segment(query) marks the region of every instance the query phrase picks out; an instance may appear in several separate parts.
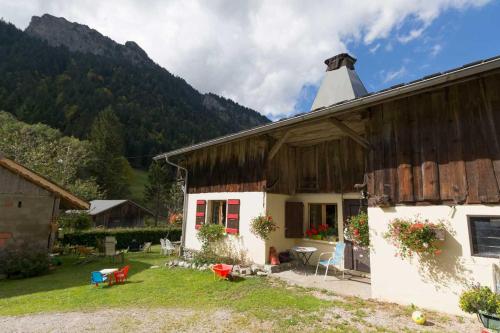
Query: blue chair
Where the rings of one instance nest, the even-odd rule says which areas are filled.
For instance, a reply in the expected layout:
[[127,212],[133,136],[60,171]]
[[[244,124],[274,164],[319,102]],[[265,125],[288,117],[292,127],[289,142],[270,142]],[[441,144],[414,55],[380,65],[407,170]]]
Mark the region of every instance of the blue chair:
[[96,287],[100,284],[98,283],[103,283],[107,281],[107,276],[105,276],[101,273],[98,271],[93,271],[95,272],[91,272],[91,284],[95,284],[96,286]]
[[[345,243],[341,242],[336,244],[334,252],[325,252],[320,254],[318,260],[315,275],[317,275],[318,269],[320,265],[326,268],[325,273],[324,279],[326,279],[328,272],[329,267],[332,266],[337,269],[342,271],[342,279],[344,279],[344,259]],[[323,255],[330,255],[330,258],[321,260]]]

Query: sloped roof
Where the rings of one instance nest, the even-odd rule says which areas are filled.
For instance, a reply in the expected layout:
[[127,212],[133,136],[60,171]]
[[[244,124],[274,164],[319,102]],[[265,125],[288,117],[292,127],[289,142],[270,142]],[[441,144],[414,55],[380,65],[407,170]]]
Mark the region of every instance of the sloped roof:
[[500,56],[496,56],[488,59],[480,60],[466,64],[460,67],[428,75],[420,79],[407,83],[398,84],[385,89],[350,100],[342,101],[332,105],[313,110],[309,112],[297,115],[281,120],[217,138],[157,155],[153,158],[156,160],[164,158],[183,154],[211,146],[225,143],[253,136],[270,132],[307,121],[317,119],[321,119],[350,112],[359,108],[374,104],[379,103],[440,85],[451,81],[460,80],[492,70],[496,70],[500,68]]
[[152,215],[153,215],[153,213],[147,209],[130,200],[124,200],[126,199],[122,200],[91,200],[90,205],[89,214],[93,216],[104,212],[110,209],[120,205],[124,203],[129,202],[136,206],[140,208],[144,211]]
[[0,166],[18,175],[28,181],[50,192],[59,197],[63,206],[67,208],[79,209],[84,210],[89,209],[89,203],[41,175],[35,172],[12,160],[7,158],[0,154]]

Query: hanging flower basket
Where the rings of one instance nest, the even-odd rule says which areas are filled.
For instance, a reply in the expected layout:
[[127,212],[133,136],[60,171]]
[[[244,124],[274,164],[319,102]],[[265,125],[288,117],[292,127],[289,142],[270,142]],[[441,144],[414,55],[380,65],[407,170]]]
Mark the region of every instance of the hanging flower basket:
[[345,227],[345,231],[344,232],[347,239],[351,241],[356,245],[360,247],[365,248],[369,246],[369,236],[368,215],[363,212],[359,214],[349,218]]
[[445,228],[443,222],[432,223],[427,220],[397,218],[390,222],[388,230],[383,237],[390,241],[398,250],[395,256],[399,256],[402,258],[410,258],[415,254],[421,256],[436,256],[441,254],[440,243],[445,237]]

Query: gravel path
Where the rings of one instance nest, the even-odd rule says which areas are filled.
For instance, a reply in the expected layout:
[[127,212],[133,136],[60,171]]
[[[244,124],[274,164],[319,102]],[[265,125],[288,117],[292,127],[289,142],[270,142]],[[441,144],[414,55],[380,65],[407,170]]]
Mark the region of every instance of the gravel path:
[[313,324],[300,325],[284,328],[271,321],[262,321],[248,316],[243,313],[237,313],[227,310],[218,310],[214,312],[208,312],[197,310],[127,308],[103,310],[92,312],[81,312],[51,313],[21,316],[0,317],[0,332],[5,333],[17,332],[21,333],[42,332],[149,332],[194,332],[198,333],[213,332],[262,332],[273,331],[280,332],[284,331],[293,332],[318,332],[335,329],[339,332],[351,332],[355,329],[360,332],[458,332],[463,333],[480,331],[479,326],[476,321],[469,318],[458,320],[454,317],[439,317],[439,324],[433,323],[428,326],[418,326],[409,321],[405,314],[395,311],[394,305],[382,305],[375,310],[367,310],[363,313],[349,311],[339,308],[325,309],[321,320]]

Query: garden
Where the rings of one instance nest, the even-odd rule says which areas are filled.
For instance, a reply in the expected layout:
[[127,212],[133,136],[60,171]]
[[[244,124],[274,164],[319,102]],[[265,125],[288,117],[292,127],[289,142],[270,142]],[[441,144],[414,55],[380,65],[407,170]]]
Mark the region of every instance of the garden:
[[232,282],[215,279],[211,270],[202,271],[177,267],[173,268],[165,267],[165,263],[174,258],[161,255],[159,246],[152,246],[152,252],[126,253],[124,265],[130,265],[128,280],[122,284],[94,286],[90,284],[90,272],[113,266],[109,258],[102,257],[88,263],[76,264],[81,258],[74,254],[60,256],[60,265],[56,265],[45,275],[22,279],[0,280],[0,332],[16,331],[29,332],[41,327],[50,331],[94,331],[98,330],[117,331],[241,331],[372,332],[465,332],[477,329],[477,322],[468,318],[460,318],[428,312],[429,326],[417,326],[410,319],[413,308],[349,297],[342,297],[323,290],[301,288],[288,285],[272,277],[250,277]]

